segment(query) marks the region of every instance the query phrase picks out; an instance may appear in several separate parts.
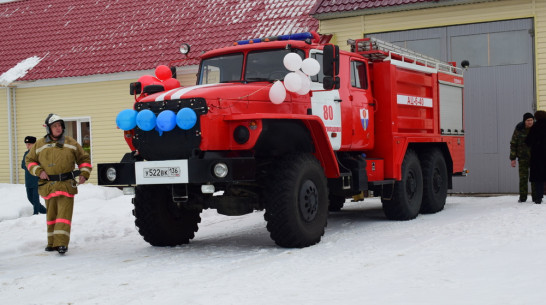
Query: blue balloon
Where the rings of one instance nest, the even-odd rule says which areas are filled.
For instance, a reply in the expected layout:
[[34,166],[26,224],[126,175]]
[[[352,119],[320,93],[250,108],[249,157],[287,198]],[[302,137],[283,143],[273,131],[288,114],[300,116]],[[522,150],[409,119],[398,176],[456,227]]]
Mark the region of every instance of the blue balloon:
[[170,110],[165,110],[158,114],[156,124],[159,131],[165,131],[167,132],[173,130],[176,125],[176,116],[174,112]]
[[154,113],[150,110],[146,109],[139,112],[136,117],[136,123],[139,128],[145,131],[149,131],[155,128],[156,124],[156,117]]
[[125,131],[135,128],[136,124],[137,111],[132,109],[125,109],[118,114],[116,118],[116,123],[117,127]]
[[180,128],[184,130],[188,130],[194,127],[197,121],[197,115],[194,110],[186,107],[184,108],[183,108],[177,113],[176,118],[176,123]]

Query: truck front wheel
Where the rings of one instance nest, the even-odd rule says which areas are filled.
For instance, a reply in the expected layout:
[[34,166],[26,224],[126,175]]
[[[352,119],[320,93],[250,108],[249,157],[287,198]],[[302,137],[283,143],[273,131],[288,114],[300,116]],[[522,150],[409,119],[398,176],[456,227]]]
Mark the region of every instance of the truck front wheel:
[[440,211],[444,208],[447,196],[448,182],[448,177],[446,163],[442,153],[436,149],[422,156],[421,165],[422,163],[424,190],[422,204],[420,212],[425,214],[430,213],[435,213]]
[[330,194],[329,197],[329,211],[333,212],[337,212],[341,210],[343,207],[346,200],[347,199],[343,196],[336,195]]
[[264,217],[267,222],[267,228],[276,244],[282,247],[293,248],[300,248],[314,245],[320,241],[327,223],[328,207],[328,192],[326,178],[318,160],[310,154],[292,154],[278,160],[268,176],[264,196],[266,211]]
[[191,209],[187,209],[182,206],[179,207],[172,199],[172,192],[170,187],[166,185],[141,185],[136,187],[134,201],[133,199],[134,207],[133,213],[135,217],[135,223],[141,236],[149,243],[153,246],[175,246],[189,243],[189,240],[194,238],[194,234],[198,229],[198,224],[201,220],[200,215],[201,210]]
[[382,197],[382,202],[383,210],[387,218],[394,220],[408,220],[416,218],[420,211],[423,194],[423,178],[420,163],[417,155],[414,150],[408,149],[404,158],[402,166],[402,181],[395,181],[393,192],[391,198]]

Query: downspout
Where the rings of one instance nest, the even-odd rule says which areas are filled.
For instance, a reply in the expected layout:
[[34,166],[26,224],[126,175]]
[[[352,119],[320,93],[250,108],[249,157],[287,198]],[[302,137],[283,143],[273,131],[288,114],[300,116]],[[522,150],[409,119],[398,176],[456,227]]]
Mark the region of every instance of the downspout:
[[13,175],[14,171],[13,166],[13,154],[12,145],[13,141],[12,128],[12,117],[11,110],[12,96],[11,91],[12,93],[12,88],[8,86],[6,87],[7,91],[7,113],[8,119],[7,117],[8,131],[8,142],[9,160],[10,182],[10,183],[14,184],[14,179]]
[[16,87],[12,87],[12,108],[13,114],[12,118],[13,122],[13,138],[15,143],[14,147],[15,163],[12,163],[12,166],[15,166],[15,183],[19,183],[19,171],[20,173],[19,167],[20,169],[19,164],[17,161],[17,157],[19,156],[18,149],[18,143],[17,138],[18,140],[17,127],[17,117],[16,113],[17,109],[16,96]]

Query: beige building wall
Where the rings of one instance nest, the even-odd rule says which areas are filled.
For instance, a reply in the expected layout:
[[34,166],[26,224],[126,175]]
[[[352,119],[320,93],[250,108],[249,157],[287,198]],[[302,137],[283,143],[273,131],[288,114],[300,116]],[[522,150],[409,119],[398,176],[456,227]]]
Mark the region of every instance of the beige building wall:
[[346,43],[347,39],[362,38],[364,34],[370,33],[405,30],[422,28],[495,21],[522,18],[534,18],[535,26],[535,54],[537,91],[538,109],[546,109],[546,0],[501,0],[489,2],[416,10],[341,18],[324,20],[320,21],[320,32],[334,34],[332,43],[338,44],[342,49],[350,50]]
[[[127,152],[128,148],[123,139],[123,132],[116,127],[115,120],[117,113],[126,108],[131,108],[134,101],[133,97],[129,95],[129,81],[114,81],[110,82],[100,82],[30,88],[17,88],[17,142],[19,154],[17,162],[21,162],[22,153],[26,150],[23,141],[25,136],[32,135],[38,138],[44,136],[46,132],[43,126],[45,119],[49,113],[55,113],[65,118],[81,118],[86,117],[90,118],[91,134],[91,154],[93,166],[95,170],[97,162],[120,161],[123,151]],[[19,183],[24,183],[24,171],[19,168]],[[91,175],[90,183],[96,183],[96,171]]]
[[[65,118],[89,118],[91,130],[91,153],[93,170],[89,183],[97,184],[96,172],[98,163],[119,162],[125,153],[130,151],[123,137],[123,131],[117,128],[115,121],[117,115],[121,110],[132,108],[135,98],[129,94],[129,84],[136,81],[138,77],[128,79],[90,82],[84,78],[71,80],[72,84],[57,85],[53,79],[47,81],[54,84],[42,85],[39,81],[37,87],[30,83],[15,89],[15,109],[11,112],[16,114],[17,128],[13,130],[14,137],[13,150],[17,149],[17,155],[14,155],[13,174],[14,183],[24,183],[24,171],[19,166],[26,148],[23,142],[25,136],[30,135],[40,138],[45,135],[44,121],[49,113],[56,113]],[[0,137],[0,183],[10,183],[9,141],[7,137]],[[195,85],[197,67],[183,68],[189,71],[178,74],[178,79],[184,87]],[[0,104],[6,111],[0,111],[0,127],[7,132],[7,88],[0,88]],[[148,71],[143,71],[137,75],[151,74]]]

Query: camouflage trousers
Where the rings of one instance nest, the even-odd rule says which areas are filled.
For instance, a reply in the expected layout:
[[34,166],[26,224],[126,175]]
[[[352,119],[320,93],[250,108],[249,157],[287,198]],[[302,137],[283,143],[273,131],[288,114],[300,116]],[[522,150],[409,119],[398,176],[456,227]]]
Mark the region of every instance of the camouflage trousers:
[[[527,200],[528,193],[529,175],[529,166],[530,160],[526,159],[518,159],[519,169],[519,189],[520,201],[523,201],[522,202]],[[531,183],[532,198],[534,199],[536,193],[535,184],[536,183],[532,182]]]
[[74,197],[57,196],[59,197],[53,197],[46,200],[47,214],[47,228],[48,246],[52,247],[65,246],[67,247],[70,239],[71,223],[72,220]]

